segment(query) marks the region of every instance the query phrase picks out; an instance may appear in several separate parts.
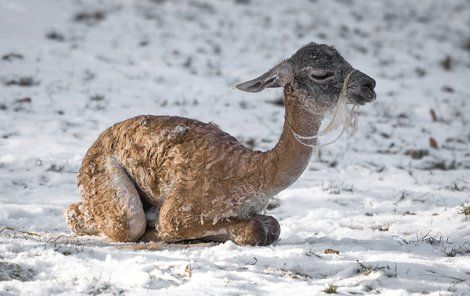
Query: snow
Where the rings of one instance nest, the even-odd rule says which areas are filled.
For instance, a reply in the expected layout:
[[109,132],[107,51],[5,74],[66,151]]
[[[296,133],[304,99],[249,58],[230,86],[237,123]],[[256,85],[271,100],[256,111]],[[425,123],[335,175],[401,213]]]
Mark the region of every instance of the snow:
[[[337,0],[259,1],[71,0],[2,0],[0,8],[0,295],[151,294],[168,295],[319,294],[331,285],[337,286],[337,294],[423,295],[468,295],[470,291],[470,216],[463,213],[470,200],[470,91],[468,84],[470,73],[470,6],[466,0],[380,1]],[[284,109],[272,103],[283,94],[277,88],[250,95],[236,90],[233,85],[256,77],[309,41],[333,44],[352,65],[376,79],[378,100],[359,109],[359,129],[355,137],[343,137],[332,145],[318,149],[305,173],[293,186],[278,195],[280,206],[267,212],[281,222],[281,240],[269,247],[239,247],[230,242],[217,245],[172,245],[136,250],[128,244],[116,244],[99,237],[76,237],[70,234],[62,215],[66,206],[79,199],[75,179],[83,155],[102,130],[119,121],[140,114],[172,114],[214,123],[243,142],[263,150],[273,147],[280,135]]]

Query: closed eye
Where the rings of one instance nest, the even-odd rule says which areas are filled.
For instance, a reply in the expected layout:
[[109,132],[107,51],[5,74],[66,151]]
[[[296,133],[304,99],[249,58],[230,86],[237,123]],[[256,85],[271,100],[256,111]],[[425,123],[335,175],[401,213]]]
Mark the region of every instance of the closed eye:
[[327,80],[335,75],[334,74],[333,72],[326,71],[322,71],[320,72],[315,72],[310,74],[311,78],[314,80],[319,81],[323,81]]

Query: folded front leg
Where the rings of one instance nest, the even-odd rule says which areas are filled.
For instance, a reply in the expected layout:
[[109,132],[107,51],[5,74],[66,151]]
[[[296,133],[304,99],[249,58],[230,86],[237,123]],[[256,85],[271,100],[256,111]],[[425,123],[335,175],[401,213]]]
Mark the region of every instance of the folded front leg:
[[239,245],[244,245],[263,246],[271,244],[279,238],[280,232],[280,226],[277,220],[273,216],[259,215],[259,214],[246,219],[239,219],[241,220],[228,226],[228,239]]

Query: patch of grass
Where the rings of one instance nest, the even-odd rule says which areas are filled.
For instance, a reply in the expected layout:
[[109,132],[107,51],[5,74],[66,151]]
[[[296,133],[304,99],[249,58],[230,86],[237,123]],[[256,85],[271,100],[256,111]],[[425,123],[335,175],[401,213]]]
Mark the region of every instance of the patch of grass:
[[[459,184],[456,179],[456,181],[453,181],[451,185],[446,186],[446,189],[448,189],[452,191],[459,191],[457,192],[463,191],[467,188],[465,187],[467,186]],[[470,203],[469,205],[467,201],[466,203],[468,207],[470,207]],[[461,205],[464,208],[465,203]]]
[[93,110],[97,111],[106,109],[106,108],[108,104],[106,100],[105,101],[105,96],[100,94],[94,94],[96,95],[91,95],[89,98],[90,100],[86,105],[87,108]]
[[349,184],[336,180],[333,180],[329,182],[324,182],[322,185],[322,191],[326,191],[330,194],[340,194],[344,192],[351,192],[352,194],[353,190],[354,192],[353,185]]
[[101,273],[99,277],[94,276],[91,280],[91,284],[90,287],[87,292],[88,295],[99,295],[103,294],[110,295],[122,295],[126,292],[124,290],[113,286],[109,281],[101,281]]
[[329,284],[328,287],[327,287],[322,291],[325,292],[327,294],[336,294],[337,292],[337,288],[338,288],[337,286],[333,284]]
[[418,77],[423,77],[427,74],[426,70],[420,67],[416,67],[418,68],[415,68],[415,72]]
[[380,294],[380,291],[376,289],[371,285],[365,285],[364,287],[364,291],[369,294]]
[[409,215],[413,215],[413,216],[417,214],[414,212],[409,211],[405,211],[403,214],[404,216]]
[[15,263],[11,263],[2,261],[0,261],[0,281],[7,281],[16,280],[24,282],[33,280],[35,274],[34,270],[30,269],[26,269],[22,267],[22,266]]
[[60,235],[56,237],[54,237],[46,241],[46,243],[45,247],[49,247],[49,246],[56,252],[58,252],[65,256],[68,256],[74,254],[80,253],[85,251],[85,246],[81,244],[79,240],[70,238],[65,235]]
[[95,101],[103,101],[105,99],[104,95],[96,94],[98,95],[94,95],[90,96],[90,100]]
[[382,225],[378,225],[371,227],[371,229],[376,230],[383,232],[389,231],[390,225],[391,224],[384,224]]
[[111,285],[108,283],[99,283],[101,284],[92,287],[88,292],[89,295],[98,295],[109,292]]
[[47,171],[55,172],[59,172],[58,173],[63,171],[65,167],[64,164],[60,164],[52,163],[47,169]]
[[451,71],[454,67],[454,61],[452,57],[448,55],[440,62],[440,63],[443,69],[447,71]]
[[470,255],[470,243],[466,242],[462,244],[456,244],[451,241],[450,238],[444,238],[441,234],[437,234],[433,236],[430,235],[430,232],[429,232],[422,236],[416,235],[416,239],[406,239],[402,237],[398,237],[399,239],[398,243],[401,245],[409,245],[421,242],[423,242],[440,249],[445,255],[449,257],[462,256],[466,256]]
[[46,36],[47,39],[57,41],[62,42],[66,39],[65,38],[63,34],[56,31],[51,31],[47,33]]
[[[454,93],[455,91],[453,87],[446,85],[445,85],[441,87],[441,89],[443,92],[450,93]],[[434,121],[436,121],[435,119]]]
[[449,242],[449,238],[444,239],[442,235],[438,234],[434,235],[435,236],[430,235],[431,231],[428,231],[427,233],[421,236],[417,234],[416,235],[414,239],[408,239],[401,237],[396,237],[399,239],[398,242],[401,245],[405,245],[414,244],[418,242],[424,242],[434,246],[442,244],[444,242]]
[[460,209],[458,211],[459,214],[462,214],[468,217],[469,215],[470,217],[470,203],[468,202],[464,202],[466,203],[461,204]]
[[2,60],[7,61],[11,61],[17,59],[22,59],[24,58],[22,54],[20,54],[12,52],[13,53],[9,53],[2,56]]
[[21,77],[8,80],[3,83],[7,86],[12,86],[29,87],[39,85],[40,82],[36,80],[35,79],[34,77],[30,76],[23,76],[25,77]]
[[466,243],[455,246],[449,243],[442,246],[442,250],[444,254],[448,257],[452,257],[459,256],[459,255],[466,256],[470,255],[470,243]]
[[424,157],[429,155],[429,151],[424,149],[418,149],[414,150],[410,149],[405,152],[405,156],[406,155],[414,159],[421,159]]
[[457,283],[454,283],[450,285],[447,289],[448,292],[455,293],[457,290]]
[[302,272],[298,271],[281,269],[281,271],[284,275],[297,280],[310,280],[311,278],[311,276]]
[[358,267],[356,271],[356,272],[367,276],[367,275],[371,274],[374,270],[374,268],[372,266],[368,265],[366,265],[358,261],[357,262]]
[[268,268],[264,271],[270,274],[277,274],[282,276],[291,278],[297,280],[308,281],[312,279],[312,276],[301,271],[297,270],[293,270],[282,268]]
[[423,170],[441,170],[445,171],[449,170],[453,170],[457,169],[457,162],[454,160],[447,162],[443,160],[439,160],[433,161],[435,160],[429,160],[431,161],[424,162],[419,168]]
[[360,262],[358,261],[360,260],[356,260],[358,266],[357,271],[357,273],[360,273],[367,276],[373,272],[377,272],[378,271],[383,273],[383,275],[389,278],[393,278],[397,276],[397,266],[396,263],[394,269],[393,269],[388,265],[381,266],[379,265],[374,266],[365,264]]
[[93,25],[105,19],[106,15],[103,11],[85,11],[77,13],[74,17],[74,22],[84,23],[88,25]]

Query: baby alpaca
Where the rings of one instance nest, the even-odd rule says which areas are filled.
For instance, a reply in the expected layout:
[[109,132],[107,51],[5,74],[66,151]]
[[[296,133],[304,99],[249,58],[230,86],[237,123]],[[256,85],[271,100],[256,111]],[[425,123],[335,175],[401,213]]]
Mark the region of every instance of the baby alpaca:
[[[375,99],[375,81],[365,74],[352,68],[332,46],[310,43],[300,49],[291,57],[255,79],[238,85],[238,89],[249,92],[258,92],[269,87],[284,87],[285,121],[281,137],[273,149],[263,152],[246,148],[235,139],[212,124],[175,116],[140,116],[118,123],[104,131],[87,152],[78,175],[81,201],[68,207],[65,217],[70,228],[78,235],[94,235],[103,234],[115,241],[124,242],[136,241],[143,236],[146,230],[163,242],[175,242],[183,240],[202,239],[220,242],[230,240],[239,245],[268,245],[279,239],[280,225],[274,217],[260,214],[272,197],[289,186],[302,174],[310,159],[317,134],[324,114],[334,108],[341,96],[349,104],[362,105]],[[147,227],[145,212],[151,207],[157,208],[157,220],[153,228]],[[299,139],[299,135],[309,140],[309,144]]]

